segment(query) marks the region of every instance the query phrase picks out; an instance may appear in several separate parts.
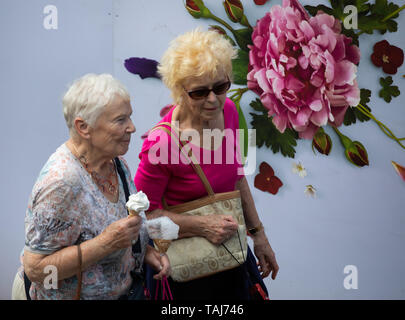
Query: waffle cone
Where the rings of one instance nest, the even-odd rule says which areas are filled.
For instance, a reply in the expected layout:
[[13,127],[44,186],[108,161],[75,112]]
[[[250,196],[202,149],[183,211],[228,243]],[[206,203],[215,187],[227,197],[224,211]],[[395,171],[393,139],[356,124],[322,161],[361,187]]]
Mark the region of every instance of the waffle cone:
[[155,245],[160,253],[166,253],[171,243],[171,240],[158,239],[154,239],[154,241]]
[[140,213],[134,210],[129,210],[129,215],[132,216],[138,216],[139,214]]

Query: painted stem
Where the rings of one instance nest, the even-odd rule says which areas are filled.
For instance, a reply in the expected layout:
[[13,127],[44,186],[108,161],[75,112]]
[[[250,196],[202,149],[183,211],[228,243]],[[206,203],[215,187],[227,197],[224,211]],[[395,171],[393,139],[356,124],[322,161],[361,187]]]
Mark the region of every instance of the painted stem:
[[234,34],[234,30],[230,25],[220,18],[212,14],[211,13],[211,18],[224,26],[232,32],[232,34]]
[[400,142],[403,140],[405,140],[405,136],[404,138],[400,138],[396,137],[392,131],[383,123],[381,122],[371,113],[363,106],[360,103],[357,107],[358,110],[368,117],[375,121],[382,131],[391,139],[395,141],[404,149],[405,149],[405,146]]
[[403,10],[405,9],[405,5],[403,5],[403,6],[399,8],[390,14],[385,17],[385,18],[380,21],[383,22],[384,22],[389,19],[393,16],[397,14]]

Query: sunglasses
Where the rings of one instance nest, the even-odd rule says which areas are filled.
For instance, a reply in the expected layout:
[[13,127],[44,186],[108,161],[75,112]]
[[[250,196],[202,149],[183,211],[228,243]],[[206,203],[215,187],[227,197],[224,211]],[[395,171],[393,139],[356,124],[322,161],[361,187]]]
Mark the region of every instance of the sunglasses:
[[192,91],[186,91],[189,96],[190,97],[195,100],[199,100],[204,99],[209,95],[211,91],[216,95],[220,95],[226,93],[230,87],[232,83],[228,80],[229,81],[213,86],[213,88],[211,89],[205,88]]

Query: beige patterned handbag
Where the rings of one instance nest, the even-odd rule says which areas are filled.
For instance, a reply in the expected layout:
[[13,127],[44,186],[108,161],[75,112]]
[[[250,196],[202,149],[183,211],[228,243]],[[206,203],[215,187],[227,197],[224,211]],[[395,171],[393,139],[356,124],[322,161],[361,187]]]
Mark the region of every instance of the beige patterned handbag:
[[173,206],[167,206],[165,199],[163,197],[163,205],[166,210],[184,215],[195,215],[204,216],[218,214],[223,214],[232,215],[239,225],[237,231],[231,238],[220,245],[215,245],[210,242],[204,237],[194,237],[178,239],[171,242],[167,252],[171,265],[172,272],[171,276],[174,281],[180,282],[184,282],[208,276],[220,272],[234,268],[244,263],[247,253],[247,240],[246,229],[239,190],[228,192],[215,194],[208,180],[195,157],[192,153],[186,154],[184,146],[180,140],[173,135],[170,123],[164,122],[155,127],[151,130],[162,130],[168,133],[177,144],[183,155],[190,158],[190,163],[193,167],[203,183],[208,195],[199,199]]

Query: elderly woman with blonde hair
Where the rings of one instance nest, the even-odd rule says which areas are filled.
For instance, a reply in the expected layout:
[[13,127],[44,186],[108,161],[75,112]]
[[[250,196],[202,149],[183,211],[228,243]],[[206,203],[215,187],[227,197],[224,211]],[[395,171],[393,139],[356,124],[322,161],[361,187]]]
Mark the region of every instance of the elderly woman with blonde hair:
[[[149,239],[143,221],[144,215],[132,217],[127,214],[125,188],[129,194],[136,192],[127,163],[122,156],[128,151],[131,135],[136,131],[131,119],[132,109],[128,92],[121,83],[108,74],[87,74],[73,83],[63,98],[63,109],[70,136],[50,157],[42,169],[31,193],[25,220],[26,237],[23,258],[23,269],[16,277],[14,288],[18,288],[18,280],[23,279],[23,271],[31,284],[28,298],[35,300],[50,299],[54,300],[79,298],[84,299],[144,299],[142,279],[140,275],[144,261],[148,263],[158,272],[156,279],[170,274],[170,265],[168,259],[148,244]],[[57,273],[57,283],[43,282],[49,274],[46,266],[52,266]],[[13,290],[13,299],[24,298],[17,290]],[[138,250],[132,250],[131,246],[139,241]]]
[[[198,160],[201,168],[215,193],[222,193],[240,190],[244,219],[252,237],[254,245],[254,251],[260,266],[259,271],[262,277],[267,277],[272,271],[272,278],[275,279],[279,268],[273,251],[269,243],[260,220],[237,152],[236,140],[224,133],[232,133],[235,138],[239,127],[238,113],[234,103],[226,97],[232,78],[232,60],[236,55],[236,51],[224,37],[213,31],[204,31],[197,29],[179,36],[173,40],[161,60],[158,70],[164,83],[171,91],[174,103],[170,110],[157,125],[170,124],[173,136],[182,137],[192,136],[192,139],[186,139],[182,142]],[[144,142],[140,156],[140,163],[135,176],[135,186],[147,194],[151,204],[147,215],[148,219],[161,216],[167,216],[180,226],[179,238],[203,237],[216,246],[235,235],[239,225],[231,215],[222,214],[189,216],[172,212],[168,208],[207,196],[207,191],[196,172],[189,163],[173,161],[172,134],[163,133],[158,140],[150,134]],[[246,278],[245,265],[242,265],[201,278],[182,282],[169,280],[174,299],[250,299]],[[219,139],[204,138],[207,132],[219,132]],[[166,149],[162,148],[165,139],[169,142]],[[155,161],[162,160],[164,154],[168,161]],[[181,254],[187,255],[193,253],[185,251]],[[151,155],[160,153],[157,158]],[[212,164],[212,156],[216,160]],[[234,157],[229,159],[229,153]]]

